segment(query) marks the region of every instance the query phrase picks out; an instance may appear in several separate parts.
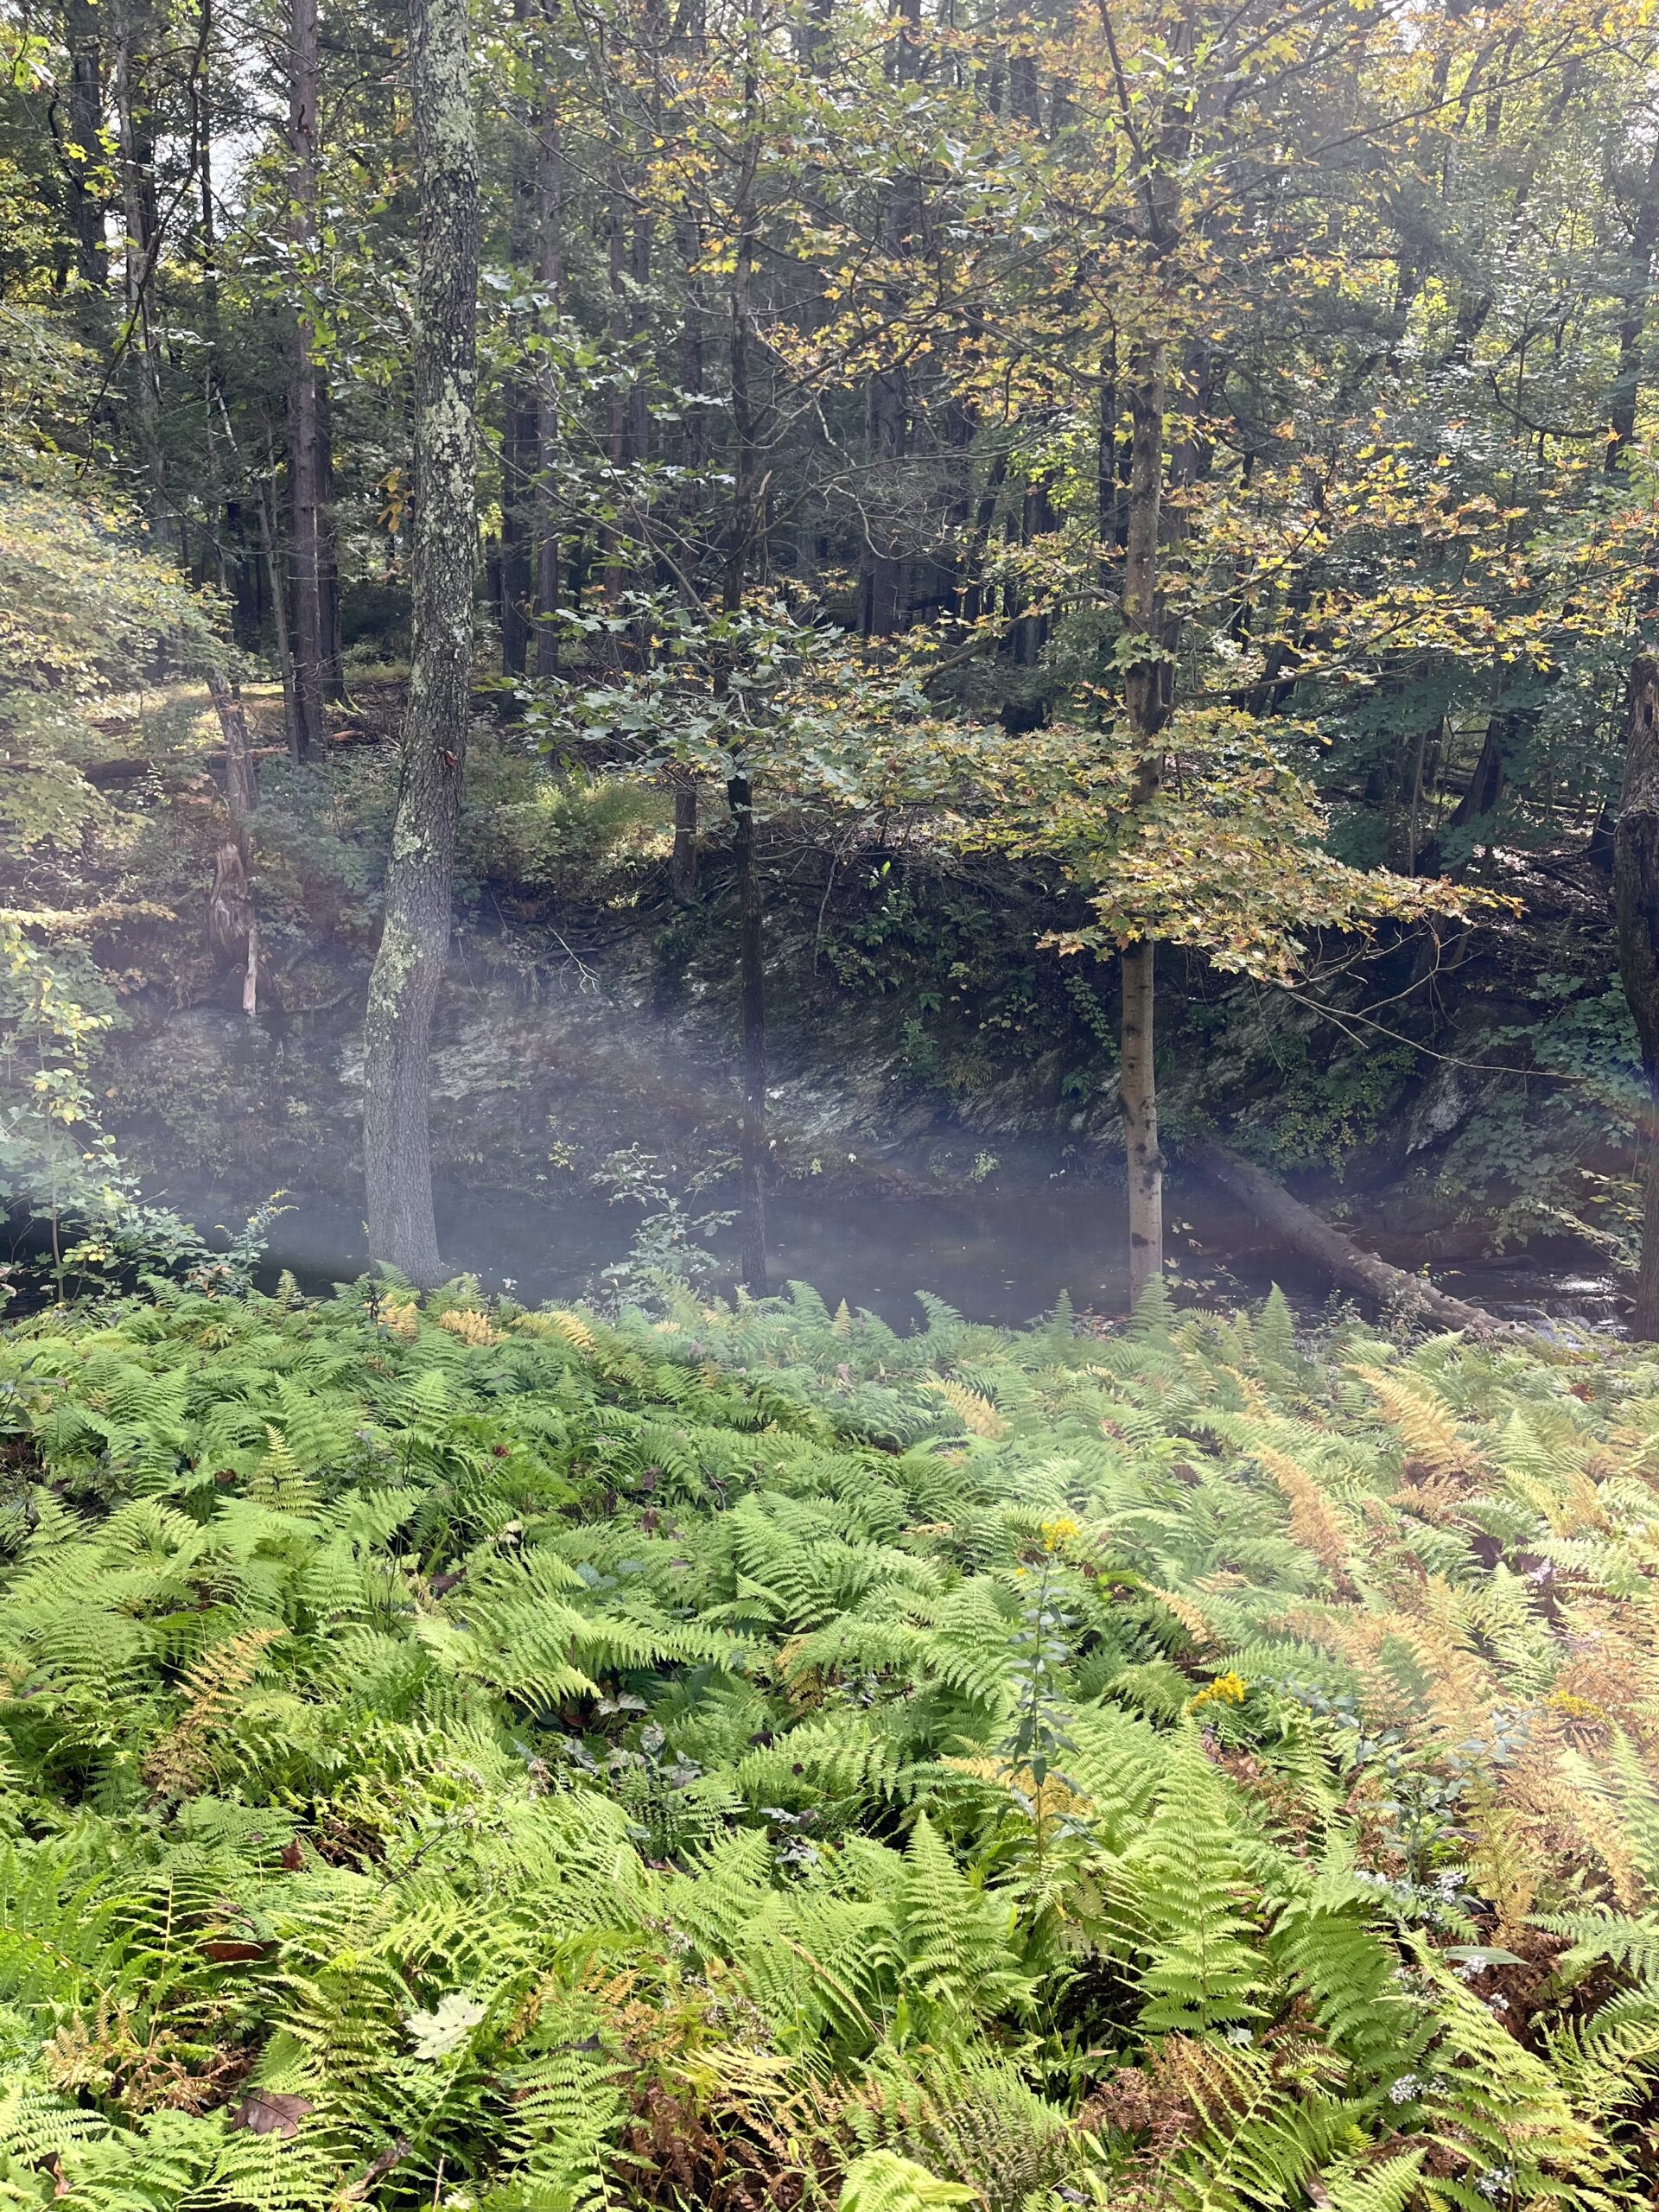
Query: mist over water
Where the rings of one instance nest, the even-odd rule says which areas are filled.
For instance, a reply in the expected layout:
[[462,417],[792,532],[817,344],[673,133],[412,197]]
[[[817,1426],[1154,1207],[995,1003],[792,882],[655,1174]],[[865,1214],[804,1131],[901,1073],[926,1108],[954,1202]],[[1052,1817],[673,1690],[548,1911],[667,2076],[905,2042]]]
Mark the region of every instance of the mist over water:
[[[901,1331],[921,1322],[917,1291],[938,1295],[973,1321],[1016,1327],[1052,1309],[1064,1293],[1080,1312],[1120,1316],[1128,1306],[1128,1256],[1122,1190],[1064,1170],[1042,1174],[1039,1156],[1028,1151],[1008,1173],[924,1195],[855,1192],[815,1179],[787,1183],[770,1193],[767,1210],[772,1286],[806,1282],[833,1306],[867,1307]],[[604,1272],[624,1258],[644,1210],[576,1181],[550,1198],[440,1177],[435,1193],[444,1262],[529,1304],[612,1294]],[[1306,1313],[1324,1307],[1331,1295],[1330,1281],[1300,1255],[1274,1246],[1248,1216],[1192,1181],[1174,1186],[1170,1280],[1184,1297],[1224,1306],[1262,1297],[1274,1282]],[[1436,1268],[1436,1281],[1497,1313],[1568,1332],[1619,1325],[1621,1308],[1612,1281],[1565,1241],[1559,1248]],[[289,1189],[272,1227],[260,1283],[270,1287],[284,1268],[314,1294],[360,1275],[370,1264],[361,1205],[336,1192]],[[207,1230],[238,1223],[270,1192],[168,1178],[156,1192]],[[735,1230],[713,1230],[711,1288],[729,1295],[737,1271]],[[696,1202],[697,1209],[721,1207],[718,1189]]]

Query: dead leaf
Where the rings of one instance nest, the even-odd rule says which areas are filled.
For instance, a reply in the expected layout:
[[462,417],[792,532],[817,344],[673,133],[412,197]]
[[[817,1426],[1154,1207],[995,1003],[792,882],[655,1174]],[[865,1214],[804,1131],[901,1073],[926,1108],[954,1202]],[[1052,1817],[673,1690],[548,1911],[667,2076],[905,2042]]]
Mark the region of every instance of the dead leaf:
[[358,2180],[346,2187],[340,2193],[340,2202],[359,2202],[367,2196],[372,2186],[409,2154],[411,2146],[408,2139],[399,2136],[389,2148],[377,2158]]
[[297,2094],[257,2090],[239,2105],[230,2124],[232,2128],[245,2127],[257,2135],[279,2134],[291,2139],[298,2133],[302,2121],[315,2109],[311,2100]]

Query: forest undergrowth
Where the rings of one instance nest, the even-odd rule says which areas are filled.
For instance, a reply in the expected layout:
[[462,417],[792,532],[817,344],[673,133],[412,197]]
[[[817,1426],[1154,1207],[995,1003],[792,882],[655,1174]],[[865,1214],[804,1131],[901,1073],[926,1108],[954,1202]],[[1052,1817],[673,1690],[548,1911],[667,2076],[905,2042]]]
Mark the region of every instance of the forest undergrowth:
[[658,1317],[522,1311],[471,1293],[209,1297],[156,1282],[143,1298],[21,1323],[0,1340],[4,1587],[0,1610],[0,2205],[99,2208],[446,2206],[454,2212],[981,2205],[994,2212],[1589,2208],[1650,2201],[1659,2174],[1659,1359],[1337,1332],[1312,1344],[1277,1295],[1253,1317],[1143,1312],[1110,1336],[1080,1334],[1065,1310],[1021,1336],[968,1325],[935,1302],[911,1337],[810,1294],[715,1308],[670,1292]]

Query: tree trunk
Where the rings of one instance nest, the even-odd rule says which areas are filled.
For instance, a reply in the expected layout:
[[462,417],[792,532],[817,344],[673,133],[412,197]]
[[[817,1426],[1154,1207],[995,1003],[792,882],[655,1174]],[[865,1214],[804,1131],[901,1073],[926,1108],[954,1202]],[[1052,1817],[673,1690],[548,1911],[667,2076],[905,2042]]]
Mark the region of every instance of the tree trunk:
[[[557,455],[558,418],[552,367],[543,359],[537,394],[536,472],[531,498],[531,531],[534,543],[536,673],[543,678],[557,675],[560,643],[556,619],[560,588],[559,537],[552,480]],[[563,287],[563,191],[562,150],[552,75],[551,35],[543,41],[541,101],[537,111],[537,277],[546,304],[541,311],[544,323],[557,317]]]
[[1216,1141],[1188,1144],[1183,1155],[1190,1164],[1241,1201],[1284,1243],[1314,1262],[1344,1287],[1382,1304],[1402,1308],[1440,1325],[1483,1336],[1524,1334],[1484,1309],[1439,1291],[1428,1282],[1355,1247],[1344,1232],[1294,1196],[1275,1178]]
[[166,516],[165,463],[162,448],[160,367],[148,292],[157,219],[155,190],[155,138],[143,81],[144,57],[140,40],[150,26],[140,21],[137,0],[130,0],[120,18],[115,77],[115,99],[124,223],[123,278],[127,368],[130,381],[135,442],[149,480],[148,505],[152,521],[160,526]]
[[670,872],[671,894],[677,902],[689,905],[696,896],[697,869],[698,792],[695,783],[682,778],[674,785],[674,827]]
[[210,932],[219,950],[239,951],[244,962],[242,1009],[251,1020],[257,1014],[260,948],[257,907],[253,898],[251,818],[257,801],[255,762],[239,687],[217,670],[210,670],[207,681],[226,743],[227,806],[232,835],[218,850],[210,910]]
[[1632,1330],[1640,1341],[1659,1342],[1659,659],[1643,654],[1633,664],[1627,698],[1626,753],[1618,817],[1614,832],[1613,887],[1619,973],[1637,1031],[1649,1103],[1643,1135],[1646,1154],[1644,1221]]
[[216,669],[208,673],[208,688],[226,743],[227,806],[233,825],[242,829],[249,823],[257,804],[256,766],[239,687]]
[[257,487],[262,549],[270,592],[277,660],[288,721],[289,747],[293,749],[291,709],[295,689],[291,639],[288,617],[287,594],[276,531],[276,496],[274,489],[261,482]]
[[[325,742],[324,706],[329,658],[324,575],[324,511],[327,499],[321,377],[314,359],[310,321],[302,306],[296,304],[289,335],[289,358],[286,391],[290,560],[289,615],[293,683],[288,703],[289,747],[297,760],[321,752]],[[317,157],[320,29],[317,0],[291,0],[289,70],[289,232],[296,264],[293,282],[301,290],[310,283],[316,244]]]
[[1622,297],[1617,365],[1609,404],[1609,435],[1605,464],[1608,475],[1618,474],[1634,433],[1643,367],[1645,322],[1652,285],[1654,256],[1659,246],[1659,143],[1655,144],[1638,197]]
[[[767,1150],[766,1096],[766,1063],[763,891],[755,855],[755,810],[752,772],[741,760],[727,785],[734,824],[741,918],[740,981],[742,1109],[741,1121],[741,1266],[743,1285],[754,1295],[766,1295],[768,1285],[764,1192]],[[762,487],[757,485],[755,416],[750,379],[750,290],[754,252],[756,143],[752,128],[747,138],[734,208],[737,232],[729,298],[729,363],[732,436],[732,494],[721,600],[725,613],[734,616],[741,609],[752,556],[763,533]],[[755,112],[758,73],[752,49],[745,75],[745,112],[751,119]],[[724,671],[716,668],[716,689],[724,693]]]
[[466,0],[413,0],[410,52],[420,217],[415,351],[415,504],[412,555],[413,644],[400,786],[388,868],[383,935],[371,981],[365,1035],[365,1152],[371,1258],[424,1287],[442,1279],[433,1205],[429,1116],[430,1022],[448,950],[455,843],[468,720],[476,519],[476,295],[479,242],[479,191]]
[[[538,396],[535,365],[529,347],[536,317],[527,307],[514,306],[507,320],[512,365],[504,384],[501,452],[501,531],[500,588],[502,669],[505,676],[521,676],[527,671],[536,580],[533,481],[538,457]],[[527,162],[524,153],[533,145],[539,157],[540,126],[535,106],[528,99],[515,95],[511,101],[513,149],[509,226],[509,254],[516,289],[523,292],[535,257],[539,198],[539,160]],[[530,20],[531,0],[514,0],[513,18],[521,37]]]
[[1163,1240],[1163,1159],[1159,1144],[1158,1105],[1154,1060],[1155,951],[1152,941],[1143,938],[1124,948],[1121,956],[1122,992],[1120,1093],[1125,1128],[1129,1198],[1129,1292],[1132,1308],[1149,1287],[1162,1280]]
[[740,978],[742,1101],[741,1121],[741,1274],[744,1287],[757,1297],[767,1294],[768,1282],[764,1173],[767,1150],[766,1092],[766,1064],[763,899],[756,859],[753,791],[747,777],[737,776],[728,783],[728,793],[732,812],[741,922]]
[[87,310],[95,311],[108,283],[108,259],[105,237],[105,195],[99,181],[104,165],[100,138],[103,119],[102,52],[96,0],[65,0],[65,34],[71,67],[68,101],[71,145],[66,150],[68,211],[79,283],[87,297],[80,302],[85,321]]
[[[1146,642],[1147,658],[1129,663],[1125,674],[1125,709],[1131,735],[1140,750],[1133,804],[1149,804],[1162,781],[1162,757],[1159,741],[1171,704],[1170,663],[1165,657],[1160,572],[1166,383],[1164,348],[1155,344],[1138,347],[1128,379],[1131,446],[1122,604],[1123,632]],[[1152,942],[1144,938],[1122,949],[1120,1089],[1128,1159],[1128,1216],[1131,1303],[1163,1275],[1162,1156],[1160,1149],[1154,1059],[1155,955]]]
[[533,393],[517,378],[504,394],[502,446],[502,527],[500,572],[502,672],[508,676],[522,676],[527,670],[536,571],[532,551],[531,482],[537,454],[537,418]]
[[1481,749],[1466,788],[1448,817],[1419,849],[1414,861],[1414,871],[1420,875],[1435,875],[1442,871],[1446,842],[1454,835],[1474,823],[1491,822],[1509,789],[1510,764],[1525,742],[1536,713],[1533,711],[1495,711],[1489,719]]

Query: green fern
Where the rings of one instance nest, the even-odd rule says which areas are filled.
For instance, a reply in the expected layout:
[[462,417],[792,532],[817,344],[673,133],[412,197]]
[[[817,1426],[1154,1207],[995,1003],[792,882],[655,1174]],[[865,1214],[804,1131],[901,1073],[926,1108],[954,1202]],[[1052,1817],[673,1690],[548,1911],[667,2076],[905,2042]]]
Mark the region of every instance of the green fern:
[[[936,1304],[912,1338],[811,1296],[642,1317],[514,1316],[458,1291],[425,1312],[358,1290],[325,1304],[168,1294],[20,1325],[0,1339],[16,1467],[0,1554],[0,2201],[173,2212],[468,2198],[497,2212],[707,2200],[718,2177],[855,2208],[974,2201],[1001,2212],[1090,2198],[1160,2212],[1450,2212],[1516,2199],[1595,2212],[1659,2186],[1634,2118],[1659,2075],[1659,1788],[1648,1694],[1648,1465],[1659,1400],[1642,1359],[1570,1365],[1442,1341],[1410,1351],[1356,1335],[1314,1351],[1281,1300],[1255,1317],[1179,1316],[1160,1300],[1104,1343],[1057,1315],[1024,1338],[974,1327]],[[1045,1771],[1020,1748],[1038,1637]]]

